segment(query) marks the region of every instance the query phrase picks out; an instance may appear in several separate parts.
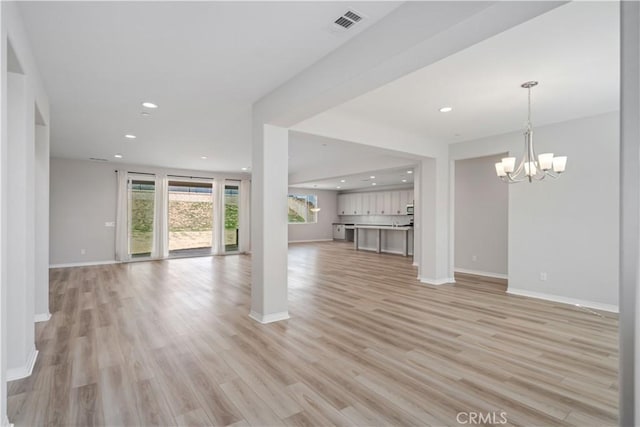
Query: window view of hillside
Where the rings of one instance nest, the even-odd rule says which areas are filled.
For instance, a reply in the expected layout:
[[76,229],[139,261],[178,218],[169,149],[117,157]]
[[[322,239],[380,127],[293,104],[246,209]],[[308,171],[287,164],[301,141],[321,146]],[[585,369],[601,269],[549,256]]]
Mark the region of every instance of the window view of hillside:
[[317,213],[311,210],[317,208],[317,196],[313,195],[288,195],[288,223],[317,223]]
[[[168,191],[168,208],[169,248],[170,254],[176,255],[188,251],[192,253],[196,252],[209,253],[212,246],[212,229],[214,221],[213,214],[212,188],[210,183],[185,182],[170,181]],[[132,257],[143,257],[150,256],[153,242],[155,194],[155,185],[153,181],[140,181],[134,180],[131,185],[130,196],[130,252]],[[239,225],[238,220],[239,187],[234,185],[226,185],[224,195],[225,217],[225,232],[224,236],[225,250],[230,252],[238,250]]]
[[176,182],[171,181],[169,185],[169,252],[199,249],[209,253],[212,243],[212,237],[213,217],[212,188],[210,183]]
[[130,197],[130,206],[131,208],[129,218],[130,242],[130,253],[132,257],[142,257],[151,255],[153,240],[154,212],[155,194],[155,183],[152,181],[147,181],[133,180],[131,184]]

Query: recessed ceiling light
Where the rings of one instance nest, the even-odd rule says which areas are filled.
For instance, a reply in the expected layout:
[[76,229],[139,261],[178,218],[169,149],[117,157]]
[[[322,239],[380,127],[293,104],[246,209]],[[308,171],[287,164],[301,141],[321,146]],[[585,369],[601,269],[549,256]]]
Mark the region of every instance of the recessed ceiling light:
[[444,106],[446,107],[441,107],[439,110],[440,112],[445,113],[450,112],[454,109],[452,107]]
[[341,179],[340,181],[341,183],[345,183],[347,181],[345,179]]
[[414,172],[411,170],[407,170],[408,175],[409,174],[412,174]]
[[407,179],[402,179],[402,182],[405,183],[407,182]]
[[248,169],[248,167],[243,167],[241,168],[243,171],[247,171]]
[[140,113],[141,116],[147,118],[151,117],[151,114],[147,112],[145,112],[144,111]]
[[136,136],[131,134],[127,134],[126,133],[125,138],[132,139],[136,139]]
[[338,186],[335,188],[339,189],[342,187]]
[[201,156],[201,159],[206,160],[207,158],[207,156]]
[[375,179],[375,176],[371,175],[373,176],[370,176],[370,179]]
[[123,158],[123,155],[119,153],[116,153],[114,156],[114,157],[119,159]]
[[374,182],[370,185],[374,186],[378,185]]
[[158,105],[150,102],[144,102],[143,101],[142,106],[146,108],[154,109],[158,108]]

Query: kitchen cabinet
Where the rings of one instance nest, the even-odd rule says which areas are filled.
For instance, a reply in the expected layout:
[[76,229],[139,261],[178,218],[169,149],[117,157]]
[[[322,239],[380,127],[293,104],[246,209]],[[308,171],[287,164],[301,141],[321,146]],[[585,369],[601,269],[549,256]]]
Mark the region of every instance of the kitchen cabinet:
[[344,215],[349,214],[349,210],[347,206],[348,200],[350,195],[348,194],[342,194],[338,195],[338,215]]
[[363,202],[362,215],[375,215],[377,206],[376,204],[377,200],[378,193],[363,193]]
[[406,206],[403,210],[401,206],[402,204],[402,200],[401,191],[395,191],[391,193],[391,205],[390,214],[392,215],[396,215],[405,214],[406,212]]
[[406,206],[413,203],[413,190],[399,190],[395,191],[368,192],[358,193],[350,193],[338,195],[338,215],[406,215]]
[[354,215],[363,215],[362,211],[363,203],[363,194],[361,193],[355,193],[351,195],[352,203],[351,207]]
[[334,224],[333,229],[333,239],[336,240],[345,240],[345,229],[343,224]]

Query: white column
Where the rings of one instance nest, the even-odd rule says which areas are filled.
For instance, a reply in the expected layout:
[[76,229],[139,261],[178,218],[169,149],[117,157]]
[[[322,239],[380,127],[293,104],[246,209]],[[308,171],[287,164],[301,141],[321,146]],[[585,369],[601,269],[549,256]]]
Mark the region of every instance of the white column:
[[50,150],[49,127],[45,125],[36,125],[35,136],[35,248],[35,322],[48,320],[51,316],[49,308],[49,154]]
[[[421,234],[421,210],[422,212],[421,201],[422,197],[421,192],[420,178],[421,174],[421,166],[419,163],[414,169],[414,219],[413,242],[413,266],[419,266],[421,258],[421,241],[422,243]],[[418,273],[418,279],[421,277]]]
[[252,261],[252,293],[250,317],[262,323],[269,323],[289,318],[287,300],[287,283],[288,229],[287,204],[288,182],[288,129],[259,123],[254,128],[252,152],[252,194],[251,235]]
[[449,231],[449,162],[447,156],[439,158],[428,158],[421,161],[419,190],[420,194],[420,222],[419,220],[421,242],[420,247],[419,280],[424,283],[436,285],[453,282],[453,273],[450,269]]
[[8,141],[7,210],[7,298],[7,379],[12,380],[30,375],[36,356],[34,326],[35,229],[34,165],[35,149],[34,144],[35,122],[33,97],[27,87],[24,74],[8,73],[8,100],[7,111]]
[[7,213],[8,163],[7,156],[8,152],[7,109],[7,53],[8,49],[7,32],[5,23],[6,19],[5,4],[0,4],[0,426],[10,426],[7,414],[7,308],[7,290],[8,286],[7,259]]
[[619,403],[620,411],[619,424],[623,426],[639,425],[640,421],[640,341],[637,337],[640,326],[640,317],[638,313],[640,307],[640,119],[640,3],[633,1],[621,1],[621,120],[620,179],[621,191],[620,210],[621,214],[620,247],[620,337],[620,367],[619,371],[620,385]]

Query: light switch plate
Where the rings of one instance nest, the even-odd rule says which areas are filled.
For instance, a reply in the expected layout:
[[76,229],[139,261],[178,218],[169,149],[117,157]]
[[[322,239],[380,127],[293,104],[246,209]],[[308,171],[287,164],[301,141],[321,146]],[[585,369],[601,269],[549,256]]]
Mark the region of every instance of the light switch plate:
[[105,227],[115,227],[115,222],[105,222]]

